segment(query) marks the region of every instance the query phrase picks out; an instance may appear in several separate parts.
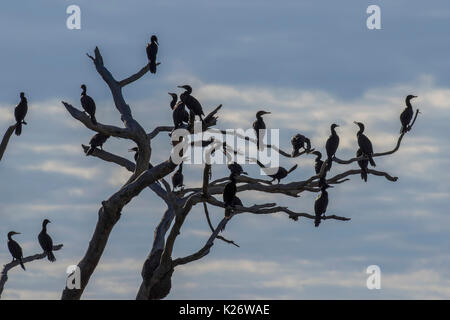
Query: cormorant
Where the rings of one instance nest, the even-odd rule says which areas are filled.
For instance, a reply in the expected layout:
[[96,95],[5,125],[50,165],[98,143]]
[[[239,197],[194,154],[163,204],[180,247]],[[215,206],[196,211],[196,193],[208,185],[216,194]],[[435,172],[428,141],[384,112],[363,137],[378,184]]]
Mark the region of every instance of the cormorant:
[[181,162],[177,171],[173,174],[172,178],[172,182],[173,190],[174,190],[177,188],[183,189],[183,183],[184,177],[182,172],[182,168],[183,162]]
[[90,117],[93,124],[97,126],[97,122],[95,116],[96,109],[96,105],[93,99],[89,96],[86,93],[87,88],[85,84],[82,84],[81,87],[82,90],[81,97],[80,101],[83,108]]
[[199,116],[201,121],[203,122],[203,117],[204,113],[202,107],[200,103],[196,98],[191,95],[192,91],[192,88],[188,85],[184,85],[182,86],[178,86],[178,88],[182,88],[186,90],[180,95],[180,99],[186,106],[189,110],[193,112],[194,115]]
[[8,239],[8,248],[13,258],[13,262],[15,260],[19,260],[19,262],[23,270],[26,270],[22,260],[23,258],[23,252],[21,247],[16,241],[12,239],[12,236],[16,234],[21,234],[19,233],[14,231],[12,231],[7,234]]
[[361,150],[363,155],[367,157],[370,163],[374,168],[376,165],[372,157],[373,155],[373,149],[372,144],[368,137],[367,136],[363,134],[365,128],[363,123],[357,122],[355,121],[354,123],[359,126],[359,131],[357,132],[358,144]]
[[237,175],[239,175],[243,174],[247,175],[248,173],[244,171],[243,170],[242,166],[236,162],[233,162],[228,164],[228,168],[232,174]]
[[[289,174],[296,169],[298,165],[296,163],[292,168],[288,170],[282,167],[278,167],[278,169],[276,173],[271,175],[269,173],[268,176],[272,178],[271,184],[274,180],[278,180],[277,184],[278,183],[280,183],[280,180],[284,178]],[[268,168],[262,164],[259,160],[257,160],[257,163],[263,170]]]
[[182,126],[183,122],[188,123],[189,123],[189,113],[185,108],[185,104],[181,101],[180,100],[177,104],[177,95],[174,93],[170,93],[168,94],[172,96],[172,102],[171,100],[170,106],[173,110],[172,114],[174,125],[174,129],[176,129]]
[[42,224],[42,231],[40,232],[38,236],[38,240],[40,245],[43,250],[47,255],[48,260],[52,262],[56,261],[56,259],[52,251],[53,251],[53,243],[52,239],[47,233],[47,224],[52,222],[47,219],[45,219]]
[[332,159],[334,156],[338,148],[339,144],[339,137],[336,132],[335,128],[340,126],[336,124],[332,124],[331,127],[331,134],[328,139],[326,143],[326,149],[328,162],[327,166],[327,170],[328,172],[331,168],[332,164]]
[[[309,151],[311,148],[310,140],[306,137],[300,134],[296,134],[293,138],[292,136],[291,143],[293,147],[292,156],[293,157],[294,157],[298,156],[299,152],[299,149],[303,148],[307,151]],[[306,143],[306,148],[305,146]]]
[[[243,204],[241,200],[236,196],[235,195],[232,201],[232,207],[234,208],[236,206],[243,206]],[[232,208],[225,208],[225,218],[229,219],[231,215],[232,210],[230,209]],[[225,226],[221,229],[222,233],[225,229]]]
[[321,192],[317,198],[316,198],[314,206],[315,214],[315,227],[318,227],[321,221],[322,215],[326,212],[328,204],[328,192],[325,190],[330,186],[326,185],[325,185],[321,187]]
[[[315,151],[311,153],[315,155],[316,155],[315,162],[315,171],[316,175],[320,174],[324,161],[322,160],[321,159],[322,155],[321,152],[317,151]],[[325,175],[319,179],[319,186],[320,188],[325,185],[326,185],[326,173],[325,171]]]
[[235,174],[231,173],[229,177],[230,181],[225,185],[223,193],[223,199],[225,206],[225,218],[229,219],[230,218],[235,201],[234,199],[236,195],[237,189],[236,185]]
[[24,91],[20,93],[20,98],[21,100],[17,106],[16,106],[14,114],[15,114],[16,123],[15,134],[19,137],[22,131],[22,124],[27,124],[24,120],[28,110],[27,100],[25,97]]
[[155,74],[156,72],[156,58],[158,50],[159,43],[157,38],[154,34],[153,36],[152,34],[150,43],[147,45],[146,50],[147,55],[149,62],[149,68],[151,73]]
[[270,114],[270,112],[262,111],[258,111],[256,114],[256,119],[253,123],[253,128],[255,132],[257,139],[257,146],[258,150],[263,150],[264,148],[262,142],[260,146],[260,135],[262,139],[264,138],[266,126],[263,120],[262,116],[266,114]]
[[400,119],[402,126],[400,133],[405,133],[410,130],[409,129],[409,124],[411,121],[413,117],[413,110],[411,105],[410,100],[418,97],[413,95],[408,95],[405,101],[407,106],[401,114]]
[[90,144],[90,148],[86,151],[86,156],[91,155],[94,151],[96,147],[100,147],[103,150],[102,146],[110,136],[109,135],[105,135],[101,133],[96,133],[91,139],[89,143]]
[[[366,182],[367,182],[368,172],[367,173],[369,160],[360,160],[359,159],[358,164],[361,169],[361,178]],[[363,154],[361,150],[362,149],[358,149],[356,153],[356,157],[361,157]]]
[[170,102],[170,106],[173,111],[174,109],[174,108],[177,102],[178,98],[177,94],[175,93],[169,93],[171,92],[167,93],[172,97],[172,101]]

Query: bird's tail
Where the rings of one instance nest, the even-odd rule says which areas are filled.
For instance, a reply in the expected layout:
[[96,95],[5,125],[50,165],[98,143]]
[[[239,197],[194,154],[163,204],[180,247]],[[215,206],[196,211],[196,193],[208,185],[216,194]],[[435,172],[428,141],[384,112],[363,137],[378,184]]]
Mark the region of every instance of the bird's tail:
[[366,170],[366,169],[362,169],[361,172],[361,179],[365,181],[366,183],[367,181],[368,174]]
[[47,252],[47,256],[48,260],[52,262],[56,261],[56,259],[52,251],[48,251],[50,252]]
[[[226,206],[225,209],[225,219],[229,220],[231,217],[232,212],[232,208],[230,206]],[[221,228],[221,232],[223,232],[225,229],[226,224],[223,224],[225,225]]]
[[289,169],[287,173],[289,174],[297,168],[299,166],[296,164],[290,169]]
[[94,114],[93,114],[91,115],[90,116],[91,120],[94,125],[97,125],[98,124]]
[[86,156],[92,155],[93,151],[94,152],[95,149],[96,148],[91,146],[86,152]]
[[19,260],[20,266],[21,264],[22,269],[26,271],[22,258],[20,258]]
[[367,158],[369,158],[369,163],[370,161],[371,166],[376,167],[376,165],[374,161],[372,156],[371,155]]
[[314,223],[315,227],[318,227],[320,224],[321,220],[321,216],[318,216],[316,215]]
[[332,166],[332,158],[330,157],[328,157],[327,162],[327,171],[331,171],[330,170]]
[[21,122],[17,122],[15,130],[15,134],[18,136],[20,136],[22,131],[22,124]]
[[149,65],[150,71],[153,75],[154,74],[156,73],[156,64],[153,60],[151,63],[150,61],[150,67]]

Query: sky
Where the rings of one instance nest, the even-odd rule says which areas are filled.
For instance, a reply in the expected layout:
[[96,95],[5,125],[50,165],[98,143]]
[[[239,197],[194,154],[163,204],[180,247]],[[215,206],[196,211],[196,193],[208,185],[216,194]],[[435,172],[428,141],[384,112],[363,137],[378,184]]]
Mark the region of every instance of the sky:
[[[267,127],[280,129],[280,146],[289,151],[291,137],[298,132],[310,137],[314,148],[323,151],[331,123],[338,123],[341,142],[337,155],[343,159],[353,157],[357,148],[355,120],[364,122],[376,153],[391,150],[396,144],[406,94],[416,94],[413,106],[421,111],[413,130],[406,135],[399,151],[391,156],[376,158],[377,168],[400,178],[396,183],[370,175],[366,184],[357,176],[329,191],[328,213],[352,218],[347,222],[328,220],[315,229],[312,220],[293,221],[281,213],[262,217],[244,213],[232,219],[223,234],[240,245],[240,249],[217,240],[208,257],[176,269],[168,299],[450,299],[450,247],[449,234],[450,148],[448,144],[450,113],[450,45],[447,40],[450,23],[449,1],[437,0],[431,4],[416,0],[378,1],[188,1],[38,1],[2,2],[0,13],[0,131],[14,123],[13,111],[19,100],[19,91],[24,91],[29,100],[28,124],[20,137],[13,136],[0,165],[0,265],[10,262],[5,235],[12,230],[23,233],[15,237],[27,256],[41,251],[37,239],[43,218],[50,219],[49,231],[55,243],[63,243],[65,248],[55,253],[57,262],[37,261],[26,265],[27,271],[12,269],[2,297],[6,299],[58,299],[65,285],[66,267],[81,260],[94,229],[100,204],[121,187],[130,175],[126,170],[83,154],[81,144],[87,144],[94,133],[69,116],[60,101],[68,101],[78,108],[82,82],[97,104],[97,119],[102,123],[123,126],[108,89],[86,55],[99,46],[106,65],[118,80],[132,74],[147,64],[145,47],[152,33],[159,37],[158,73],[146,76],[125,88],[124,95],[136,119],[149,132],[158,125],[171,125],[168,91],[180,92],[176,85],[191,84],[206,113],[221,103],[218,128],[250,128],[258,109],[273,112],[265,117]],[[140,284],[142,265],[151,248],[154,229],[164,212],[165,204],[147,189],[124,208],[100,262],[85,291],[83,299],[134,299]],[[174,249],[174,258],[190,254],[204,244],[210,234],[201,205],[191,210]],[[299,212],[312,212],[317,194],[305,193],[299,198],[252,192],[238,194],[245,205],[274,202]],[[280,158],[283,167],[299,166],[285,181],[301,181],[313,175],[313,155],[294,159]],[[161,133],[152,143],[154,164],[166,160],[170,154],[168,133]],[[132,160],[132,142],[110,138],[104,149]],[[381,6],[381,30],[366,29],[367,7],[374,4]],[[66,8],[74,3],[81,8],[81,30],[68,30]],[[381,290],[368,290],[366,267],[377,264],[381,270]],[[185,185],[201,186],[201,166],[185,166]],[[218,224],[224,211],[209,207],[213,222]],[[253,177],[261,177],[257,166],[248,164],[243,167]],[[224,177],[227,169],[219,165],[213,168],[213,178]],[[332,175],[357,167],[333,164]]]

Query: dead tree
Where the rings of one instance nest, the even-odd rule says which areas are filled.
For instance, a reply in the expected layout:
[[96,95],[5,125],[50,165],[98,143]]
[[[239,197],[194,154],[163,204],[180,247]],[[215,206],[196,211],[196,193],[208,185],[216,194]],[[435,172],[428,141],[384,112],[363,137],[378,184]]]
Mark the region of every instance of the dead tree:
[[[99,123],[95,126],[86,114],[66,102],[62,102],[71,116],[82,123],[89,129],[99,133],[133,141],[137,144],[139,152],[136,163],[118,155],[96,148],[91,155],[102,160],[114,163],[130,171],[130,177],[124,185],[106,200],[102,202],[98,212],[98,221],[84,256],[78,264],[81,276],[81,289],[64,289],[61,299],[80,299],[98,263],[107,244],[110,233],[119,220],[126,205],[148,187],[168,206],[155,229],[150,251],[142,267],[142,280],[136,299],[162,299],[170,292],[172,275],[176,267],[201,259],[208,254],[216,238],[236,246],[234,241],[225,238],[218,234],[230,220],[223,218],[215,228],[210,221],[207,205],[224,209],[224,203],[217,198],[221,195],[228,178],[223,178],[213,181],[209,179],[212,168],[211,164],[205,164],[203,172],[203,186],[198,188],[188,188],[174,192],[164,178],[177,167],[167,151],[167,160],[155,165],[150,164],[152,150],[150,141],[160,133],[173,131],[173,126],[157,126],[148,134],[133,116],[131,108],[125,101],[122,94],[122,89],[145,75],[149,70],[149,65],[144,66],[140,71],[121,81],[116,80],[104,64],[100,51],[96,47],[94,56],[87,55],[93,62],[96,69],[111,91],[115,106],[125,127],[119,127]],[[188,256],[173,258],[173,250],[183,224],[192,208],[202,203],[211,234],[202,247]],[[263,192],[298,197],[304,192],[320,192],[319,179],[324,178],[326,174],[326,160],[319,174],[314,175],[305,180],[279,184],[272,184],[266,180],[242,176],[237,177],[237,192],[248,191]],[[298,212],[274,203],[264,203],[248,207],[236,206],[231,217],[236,219],[241,213],[261,214],[284,213],[295,222],[302,218],[315,220],[315,214]],[[362,174],[360,169],[351,169],[326,179],[326,184],[335,185],[348,181],[349,176]],[[202,129],[207,130],[216,125],[220,105],[205,117]],[[386,178],[390,182],[398,179],[385,172],[368,169],[369,174]],[[385,156],[398,151],[405,132],[398,139],[396,147],[390,151],[374,154],[373,157]],[[336,163],[347,165],[366,158],[361,157],[345,160],[333,158]],[[266,148],[272,148],[285,157],[292,158],[291,154],[271,145],[265,145]],[[334,215],[326,215],[321,220],[332,219],[342,221],[351,219]],[[192,133],[194,120],[193,116],[187,129]],[[257,140],[250,137],[240,136],[255,144]],[[308,153],[305,151],[295,155],[296,158]],[[211,129],[213,131],[225,133],[223,130]],[[84,152],[89,147],[83,145]],[[215,151],[214,147],[207,152]]]

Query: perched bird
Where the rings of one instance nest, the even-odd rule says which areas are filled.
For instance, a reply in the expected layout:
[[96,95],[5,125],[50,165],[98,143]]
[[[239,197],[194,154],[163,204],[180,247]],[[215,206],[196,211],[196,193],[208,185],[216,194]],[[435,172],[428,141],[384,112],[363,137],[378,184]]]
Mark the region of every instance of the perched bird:
[[172,182],[173,190],[174,190],[177,188],[183,189],[183,183],[184,177],[182,172],[182,168],[183,162],[181,162],[177,171],[173,174],[172,178]]
[[180,99],[186,106],[194,115],[195,116],[199,116],[201,121],[203,122],[203,118],[204,114],[202,107],[200,103],[196,98],[191,95],[192,91],[192,90],[191,86],[187,85],[182,85],[184,86],[178,86],[178,88],[181,88],[186,90],[180,95]]
[[88,156],[92,154],[94,152],[95,148],[99,147],[103,150],[102,146],[110,136],[99,133],[96,133],[91,139],[89,143],[90,144],[90,148],[86,151],[86,156]]
[[413,95],[408,95],[405,101],[407,106],[401,114],[400,116],[400,120],[402,125],[400,132],[401,133],[405,133],[410,130],[409,129],[409,125],[413,117],[413,111],[410,100],[418,97]]
[[332,164],[332,159],[334,156],[338,148],[339,144],[339,137],[336,132],[335,128],[340,126],[336,124],[332,124],[331,127],[331,134],[328,139],[326,143],[326,148],[328,164],[327,165],[327,170],[328,172],[331,168]]
[[53,251],[53,243],[52,239],[47,233],[47,224],[52,222],[47,219],[45,219],[42,224],[42,229],[38,236],[38,240],[40,245],[43,250],[47,255],[48,260],[52,262],[56,261],[56,259],[52,251]]
[[[232,205],[230,205],[234,208],[236,206],[243,206],[243,204],[241,200],[236,196],[235,196],[232,201]],[[225,208],[225,218],[229,219],[231,215],[232,210],[230,209],[232,208]],[[223,232],[225,229],[225,225],[224,225],[221,230]]]
[[22,124],[27,124],[24,120],[28,110],[27,98],[26,100],[24,92],[20,92],[20,98],[21,100],[17,106],[16,106],[14,114],[15,114],[16,125],[15,132],[16,136],[20,136],[20,135],[22,131]]
[[[321,152],[317,151],[315,151],[311,153],[315,155],[316,155],[315,162],[315,171],[316,175],[320,174],[324,161],[322,160],[321,159],[322,155]],[[325,170],[325,175],[319,179],[319,187],[326,185],[326,172]]]
[[374,168],[376,165],[373,159],[373,149],[372,144],[368,137],[367,136],[363,134],[365,128],[363,123],[357,122],[355,121],[354,123],[359,126],[359,130],[357,133],[358,144],[361,151],[364,156],[368,157],[368,159],[370,163]]
[[174,109],[174,108],[177,103],[178,97],[176,93],[169,93],[171,92],[167,93],[172,97],[172,99],[170,103],[170,106],[173,111]]
[[314,206],[315,214],[315,227],[318,227],[321,221],[322,217],[322,215],[326,212],[328,204],[328,192],[325,190],[330,186],[326,185],[321,188],[321,192],[317,198],[316,198]]
[[312,150],[311,149],[311,147],[310,140],[306,137],[300,134],[296,134],[293,138],[292,136],[291,142],[293,149],[292,153],[292,157],[295,157],[299,155],[299,151],[302,147],[306,151]]
[[231,173],[235,175],[239,175],[243,174],[247,175],[248,173],[244,171],[243,170],[242,166],[236,162],[232,162],[227,165],[227,166]]
[[264,172],[266,172],[267,175],[272,178],[271,183],[275,180],[277,180],[277,183],[280,183],[280,180],[284,179],[289,174],[296,169],[298,165],[296,164],[290,169],[288,170],[282,167],[278,167],[277,171],[273,174],[269,174],[267,169],[270,169],[271,172],[274,168],[268,168],[262,164],[258,159],[257,161],[257,163]]
[[174,93],[170,93],[168,94],[172,96],[172,100],[170,104],[171,109],[173,110],[172,115],[174,125],[174,129],[180,128],[183,124],[184,123],[189,123],[189,114],[186,110],[185,108],[185,104],[181,101],[180,100],[177,104],[177,95]]
[[149,68],[151,73],[155,74],[156,72],[156,67],[157,63],[156,62],[156,58],[158,50],[159,43],[157,37],[154,35],[152,35],[149,43],[146,48],[146,51],[149,62]]
[[[367,160],[357,160],[358,164],[361,169],[361,178],[366,182],[367,182],[368,172],[368,165],[369,161]],[[363,154],[361,150],[362,149],[358,149],[356,153],[356,157],[360,158]]]
[[256,119],[253,123],[253,128],[255,132],[257,139],[257,146],[258,150],[263,150],[264,148],[262,141],[259,139],[263,140],[265,133],[266,126],[262,117],[262,116],[266,114],[270,114],[270,112],[262,111],[258,111],[256,114]]
[[235,174],[231,173],[229,177],[230,181],[225,186],[223,192],[223,199],[225,206],[225,218],[229,219],[231,217],[232,209],[234,206],[235,201],[234,199],[236,195],[237,189],[236,185]]
[[21,234],[19,233],[14,231],[12,231],[7,234],[8,239],[8,248],[13,258],[13,261],[18,260],[23,270],[26,270],[24,265],[23,262],[23,252],[21,247],[16,241],[12,239],[12,236],[16,234]]
[[86,113],[90,116],[91,120],[94,125],[98,125],[95,117],[96,107],[95,101],[89,96],[86,93],[87,88],[85,84],[82,84],[81,87],[82,90],[81,97],[80,101],[82,106]]
[[130,149],[129,148],[128,152],[135,152],[134,157],[135,162],[137,162],[139,155],[139,151],[138,147],[134,147]]

